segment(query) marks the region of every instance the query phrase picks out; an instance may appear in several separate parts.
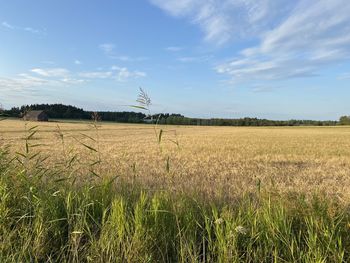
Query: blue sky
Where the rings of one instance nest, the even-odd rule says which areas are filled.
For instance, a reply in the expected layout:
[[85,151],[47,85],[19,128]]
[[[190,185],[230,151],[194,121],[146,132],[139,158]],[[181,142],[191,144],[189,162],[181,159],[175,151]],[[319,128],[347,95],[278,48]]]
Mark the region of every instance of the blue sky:
[[223,117],[234,118],[246,116],[275,119],[338,119],[340,115],[350,114],[350,1],[346,0],[180,0],[107,0],[103,1],[63,0],[49,1],[5,0],[0,2],[0,102],[5,108],[33,103],[59,103],[72,104],[90,110],[129,110],[124,105],[133,104],[137,96],[139,87],[144,88],[153,99],[153,112],[174,112],[195,117]]

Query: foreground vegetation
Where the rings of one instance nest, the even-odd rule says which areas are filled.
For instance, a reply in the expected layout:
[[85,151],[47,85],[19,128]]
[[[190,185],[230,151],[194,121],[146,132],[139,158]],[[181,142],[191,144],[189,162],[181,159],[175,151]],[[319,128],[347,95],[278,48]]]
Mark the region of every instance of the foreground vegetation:
[[[0,153],[0,262],[258,262],[350,262],[350,226],[349,193],[348,189],[350,149],[348,143],[349,128],[240,128],[184,128],[162,127],[162,145],[155,139],[154,130],[146,125],[74,124],[44,123],[38,127],[18,121],[6,120],[0,123],[1,148]],[[156,130],[158,141],[160,130]]]
[[183,262],[345,262],[349,260],[350,239],[349,212],[330,200],[326,200],[319,196],[308,200],[301,196],[279,196],[257,191],[227,204],[219,200],[208,202],[188,195],[165,192],[148,192],[135,185],[129,185],[115,179],[90,182],[73,183],[57,178],[57,171],[47,170],[38,166],[28,171],[9,163],[8,157],[1,153],[0,205],[0,262]]

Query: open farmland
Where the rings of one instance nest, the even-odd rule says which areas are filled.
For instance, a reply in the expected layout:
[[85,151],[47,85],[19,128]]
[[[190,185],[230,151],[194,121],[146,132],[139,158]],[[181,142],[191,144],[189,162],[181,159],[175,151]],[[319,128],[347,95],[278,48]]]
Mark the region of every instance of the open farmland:
[[0,164],[0,262],[264,262],[348,262],[350,258],[350,217],[348,208],[350,201],[350,127],[248,127],[220,127],[164,126],[77,122],[26,123],[18,120],[5,120],[0,122],[1,139]]
[[[65,155],[78,155],[80,165],[95,161],[99,154],[102,162],[97,169],[102,176],[112,176],[117,175],[130,180],[136,178],[150,186],[160,188],[167,187],[177,190],[199,190],[210,196],[215,195],[235,196],[247,191],[254,191],[260,180],[261,187],[280,192],[323,192],[342,201],[350,201],[350,127],[247,127],[207,127],[185,126],[157,126],[157,137],[153,125],[143,125],[99,123],[97,130],[89,123],[27,123],[15,120],[0,121],[0,135],[4,144],[9,144],[12,152],[24,151],[25,124],[29,128],[38,124],[37,133],[32,138],[35,144],[44,144],[33,150],[49,157],[46,161],[48,165],[63,161]],[[57,131],[58,125],[64,138],[65,149],[63,154],[62,140]],[[90,146],[99,151],[98,154],[83,146],[82,143]],[[158,141],[159,129],[163,130],[160,145]]]

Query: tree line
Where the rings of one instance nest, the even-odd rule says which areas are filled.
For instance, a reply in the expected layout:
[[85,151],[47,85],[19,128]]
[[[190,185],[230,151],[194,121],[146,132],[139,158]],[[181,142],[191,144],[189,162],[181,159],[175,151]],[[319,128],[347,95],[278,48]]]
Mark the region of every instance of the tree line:
[[[273,120],[253,118],[239,118],[235,119],[215,118],[208,119],[200,118],[194,118],[186,117],[180,114],[175,114],[165,113],[149,116],[141,112],[125,111],[121,112],[103,111],[97,112],[100,120],[125,123],[153,123],[179,125],[190,125],[213,126],[310,126],[308,125],[317,126],[348,125],[350,125],[350,116],[342,116],[339,121],[327,121],[305,120]],[[84,110],[75,106],[59,104],[34,104],[30,105],[24,105],[20,107],[14,107],[9,110],[2,111],[9,117],[22,117],[27,112],[31,110],[42,110],[52,119],[72,119],[87,120],[91,119],[94,112]]]
[[[88,120],[92,119],[92,115],[94,112],[90,111],[86,111],[80,108],[73,106],[69,105],[57,104],[34,104],[30,105],[24,105],[20,107],[14,107],[4,113],[11,117],[23,117],[26,112],[33,110],[42,110],[47,114],[50,119],[69,119]],[[128,123],[142,123],[146,115],[142,113],[130,112],[118,112],[102,111],[98,111],[99,119],[106,121],[110,121]]]

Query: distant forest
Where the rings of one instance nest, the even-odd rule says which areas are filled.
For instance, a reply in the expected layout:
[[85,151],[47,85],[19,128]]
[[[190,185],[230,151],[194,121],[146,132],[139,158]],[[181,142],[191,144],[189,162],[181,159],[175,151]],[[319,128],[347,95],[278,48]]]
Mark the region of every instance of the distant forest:
[[[253,118],[243,118],[233,119],[215,118],[207,119],[186,117],[180,114],[171,114],[167,113],[157,114],[150,116],[140,112],[125,111],[121,112],[99,111],[98,114],[100,120],[105,121],[128,123],[153,123],[157,122],[161,124],[188,125],[217,126],[303,126],[312,125],[321,126],[344,125],[350,125],[350,116],[342,116],[339,121],[326,121],[304,120],[288,120],[284,121],[280,120],[273,120]],[[65,119],[88,120],[92,119],[93,112],[84,110],[74,106],[59,104],[34,104],[32,105],[26,105],[19,107],[14,107],[9,110],[4,110],[4,114],[10,117],[21,117],[27,112],[31,110],[44,110],[50,119]]]

